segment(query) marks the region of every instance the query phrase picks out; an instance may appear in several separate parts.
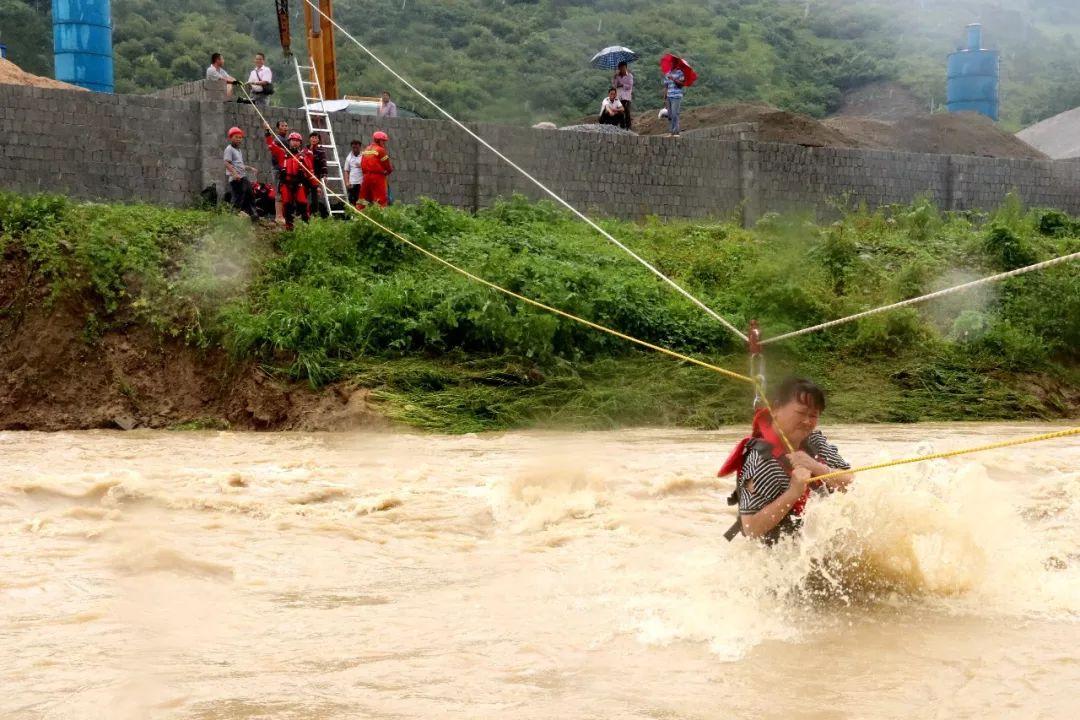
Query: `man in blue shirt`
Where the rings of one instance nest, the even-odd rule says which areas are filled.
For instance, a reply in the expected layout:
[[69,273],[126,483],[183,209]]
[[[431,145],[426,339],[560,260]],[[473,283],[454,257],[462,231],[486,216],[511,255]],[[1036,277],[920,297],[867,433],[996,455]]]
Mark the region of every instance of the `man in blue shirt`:
[[664,94],[670,129],[670,134],[675,137],[679,136],[680,132],[679,117],[684,91],[685,76],[682,70],[676,67],[663,76]]

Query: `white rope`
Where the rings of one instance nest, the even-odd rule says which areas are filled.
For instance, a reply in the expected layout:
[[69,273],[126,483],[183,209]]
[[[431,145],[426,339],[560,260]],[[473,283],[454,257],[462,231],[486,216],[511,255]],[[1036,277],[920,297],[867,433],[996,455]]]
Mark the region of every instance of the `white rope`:
[[977,286],[1009,278],[1029,272],[1074,260],[1080,259],[1080,251],[1049,260],[994,275],[917,297],[862,312],[763,340],[762,345],[773,343],[814,332],[891,310],[923,302],[970,289]]
[[391,67],[372,51],[352,35],[335,20],[324,12],[311,0],[305,0],[319,15],[327,19],[330,23],[376,62],[450,121],[520,173],[548,195],[633,258],[744,341],[748,340],[747,336],[733,325],[647,261],[602,228],[596,223],[577,209],[450,114]]

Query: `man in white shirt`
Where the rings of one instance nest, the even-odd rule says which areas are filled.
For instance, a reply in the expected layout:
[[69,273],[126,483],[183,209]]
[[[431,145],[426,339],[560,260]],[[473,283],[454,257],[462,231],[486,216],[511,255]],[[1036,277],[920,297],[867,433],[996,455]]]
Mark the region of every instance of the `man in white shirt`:
[[273,93],[273,74],[270,68],[265,65],[265,57],[263,53],[256,53],[254,60],[255,67],[250,73],[247,82],[253,103],[263,108],[267,107],[269,95]]
[[226,99],[232,98],[232,88],[236,81],[223,67],[223,58],[221,53],[213,53],[211,59],[211,63],[206,71],[205,78],[208,80],[217,80],[225,83],[226,95]]
[[608,97],[603,100],[600,114],[599,123],[622,126],[624,119],[624,108],[621,101],[617,99],[617,92],[615,88],[611,88],[608,93]]
[[360,189],[362,181],[362,171],[361,167],[362,151],[362,143],[358,140],[353,140],[350,144],[351,150],[345,160],[345,171],[344,175],[348,198],[350,204],[355,206],[359,198]]
[[398,115],[398,110],[396,105],[391,99],[390,93],[384,90],[379,108],[377,113],[378,117],[387,117],[396,118]]

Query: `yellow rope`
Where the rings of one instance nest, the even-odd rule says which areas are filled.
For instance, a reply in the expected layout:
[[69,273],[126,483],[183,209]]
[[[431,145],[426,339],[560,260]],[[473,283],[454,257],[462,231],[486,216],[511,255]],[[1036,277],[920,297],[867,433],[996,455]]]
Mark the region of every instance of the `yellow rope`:
[[[405,237],[356,208],[339,194],[332,192],[326,184],[300,162],[301,168],[316,182],[318,182],[328,196],[339,200],[355,214],[411,248],[457,273],[489,288],[525,303],[597,330],[649,349],[721,374],[732,379],[748,383],[760,389],[757,380],[750,377],[634,337],[588,320],[507,289],[457,266]],[[251,107],[257,112],[265,128],[272,131],[272,128],[257,106],[252,103]],[[285,151],[297,158],[290,148],[284,147]],[[246,88],[241,84],[242,91],[248,96]]]
[[[412,241],[358,209],[337,193],[333,193],[323,181],[318,178],[301,163],[301,167],[320,185],[328,196],[339,200],[355,214],[416,251],[461,275],[498,292],[535,307],[637,345],[674,358],[715,372],[732,379],[751,384],[761,395],[771,416],[772,409],[758,380],[726,369],[716,365],[640,339],[585,319],[515,292],[463,269]],[[887,462],[848,470],[836,471],[815,477],[815,482],[850,473],[857,473],[914,463],[956,456],[1080,434],[1080,428],[1073,429],[970,448]],[[777,427],[788,452],[794,452],[794,448],[784,433]],[[271,126],[257,106],[251,104],[263,122],[264,127],[272,131]],[[296,158],[295,154],[286,146],[285,151]],[[243,92],[247,95],[246,89],[241,85]]]
[[814,482],[852,473],[853,474],[903,465],[970,454],[1072,436],[1080,435],[1080,427],[1064,430],[983,445],[910,458],[896,460],[845,470],[839,470],[813,477]]

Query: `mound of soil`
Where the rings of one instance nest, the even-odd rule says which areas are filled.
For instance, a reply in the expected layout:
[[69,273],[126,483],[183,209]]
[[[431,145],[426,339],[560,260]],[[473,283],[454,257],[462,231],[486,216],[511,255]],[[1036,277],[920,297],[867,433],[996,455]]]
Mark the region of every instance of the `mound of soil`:
[[835,116],[850,116],[880,120],[893,121],[912,116],[920,115],[927,111],[929,105],[907,87],[899,83],[888,81],[882,81],[868,84],[846,92],[842,98],[841,105]]
[[[919,153],[969,155],[1002,158],[1046,159],[1046,155],[996,126],[991,120],[977,113],[950,113],[910,115],[894,121],[846,115],[820,121],[805,115],[783,111],[764,103],[734,103],[692,108],[683,112],[681,123],[683,132],[743,123],[757,123],[759,141],[792,144],[813,147],[862,148]],[[633,130],[641,135],[662,135],[668,132],[668,121],[657,117],[659,108],[636,114]],[[596,122],[596,118],[584,118],[581,123]]]
[[0,84],[6,84],[58,89],[64,89],[85,91],[85,89],[68,83],[49,78],[38,76],[24,71],[12,62],[6,59],[0,58]]
[[1016,134],[1017,138],[1056,159],[1063,159],[1080,157],[1080,108],[1074,108],[1028,127]]
[[83,298],[62,299],[50,307],[48,287],[34,278],[26,253],[9,248],[0,259],[0,430],[68,430],[102,428],[166,428],[192,422],[203,426],[263,430],[340,430],[384,425],[383,419],[367,404],[368,390],[342,383],[317,393],[305,385],[275,381],[253,363],[234,364],[220,352],[201,352],[175,340],[164,340],[152,330],[135,324],[107,331],[99,337],[88,339],[86,318],[91,311],[102,311]]
[[[863,147],[860,143],[835,129],[828,127],[808,116],[784,111],[764,103],[732,103],[693,108],[683,111],[680,122],[683,131],[722,126],[740,123],[757,123],[760,141],[786,143],[815,147]],[[658,109],[642,113],[634,118],[634,130],[643,135],[660,135],[668,132],[668,120],[657,118]]]
[[978,113],[940,113],[931,115],[915,115],[891,122],[858,117],[836,117],[825,120],[824,124],[868,147],[919,153],[969,155],[1002,158],[1046,159],[1046,155],[1009,133],[998,128],[992,120]]

